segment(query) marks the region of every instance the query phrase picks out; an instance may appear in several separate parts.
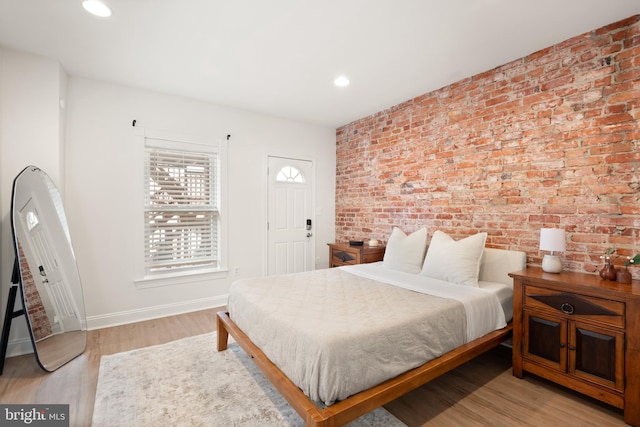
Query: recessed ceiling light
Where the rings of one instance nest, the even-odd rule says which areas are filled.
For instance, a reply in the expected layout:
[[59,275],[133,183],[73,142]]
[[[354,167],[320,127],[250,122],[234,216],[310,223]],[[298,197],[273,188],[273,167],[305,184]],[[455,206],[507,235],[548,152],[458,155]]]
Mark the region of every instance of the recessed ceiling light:
[[350,82],[348,78],[344,76],[340,76],[334,80],[334,84],[337,86],[341,87],[345,87],[349,85]]
[[94,15],[101,17],[109,17],[112,13],[108,6],[105,5],[102,1],[96,0],[85,0],[82,4],[85,10]]

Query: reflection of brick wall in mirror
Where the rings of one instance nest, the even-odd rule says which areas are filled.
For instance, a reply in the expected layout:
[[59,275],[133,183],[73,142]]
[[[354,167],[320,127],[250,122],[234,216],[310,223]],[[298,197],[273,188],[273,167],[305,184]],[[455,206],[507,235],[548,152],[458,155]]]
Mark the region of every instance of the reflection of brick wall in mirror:
[[18,243],[20,258],[20,264],[22,275],[22,281],[24,288],[24,293],[25,297],[34,338],[37,341],[46,337],[52,334],[52,328],[45,310],[45,308],[37,288],[26,258],[20,243]]

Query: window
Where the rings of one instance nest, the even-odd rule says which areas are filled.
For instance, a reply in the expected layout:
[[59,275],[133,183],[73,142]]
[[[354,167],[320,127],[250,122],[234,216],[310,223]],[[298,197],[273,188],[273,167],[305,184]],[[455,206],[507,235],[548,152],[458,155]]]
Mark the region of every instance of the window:
[[304,183],[305,182],[303,174],[296,168],[292,166],[283,166],[280,170],[276,176],[276,182],[300,183]]
[[220,268],[220,153],[215,146],[145,138],[145,204],[144,253],[145,275],[152,275]]
[[30,231],[34,229],[39,223],[38,217],[37,216],[34,211],[29,210],[31,211],[27,211],[25,218],[28,231]]

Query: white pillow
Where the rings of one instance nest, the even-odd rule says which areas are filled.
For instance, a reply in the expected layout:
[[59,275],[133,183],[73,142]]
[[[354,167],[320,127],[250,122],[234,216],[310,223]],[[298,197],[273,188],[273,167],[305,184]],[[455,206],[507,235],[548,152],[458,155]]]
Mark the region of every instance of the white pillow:
[[427,234],[426,227],[418,230],[408,236],[395,226],[388,240],[383,259],[383,266],[392,269],[415,274],[420,273],[426,248]]
[[447,234],[439,230],[434,233],[430,242],[422,270],[421,275],[450,282],[457,284],[477,287],[481,260],[487,236],[487,232],[482,232],[457,241]]

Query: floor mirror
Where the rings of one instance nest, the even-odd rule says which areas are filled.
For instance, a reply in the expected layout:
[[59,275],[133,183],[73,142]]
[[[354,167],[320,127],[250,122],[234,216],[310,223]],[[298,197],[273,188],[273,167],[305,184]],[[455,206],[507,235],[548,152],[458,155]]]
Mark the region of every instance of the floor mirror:
[[86,345],[86,320],[83,293],[61,195],[51,178],[38,167],[28,166],[14,179],[11,214],[16,260],[15,275],[18,279],[23,305],[21,314],[25,315],[36,359],[44,370],[53,371],[84,352]]

